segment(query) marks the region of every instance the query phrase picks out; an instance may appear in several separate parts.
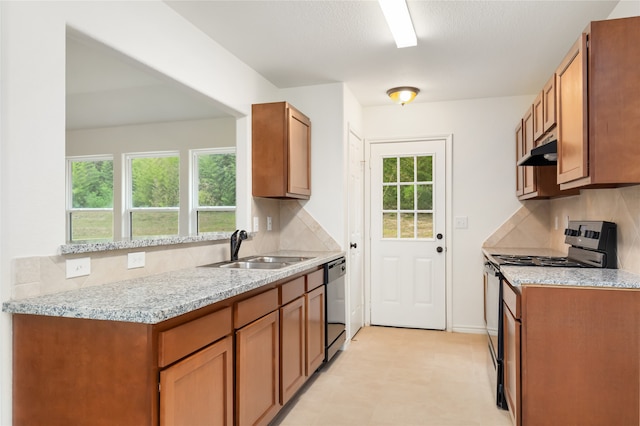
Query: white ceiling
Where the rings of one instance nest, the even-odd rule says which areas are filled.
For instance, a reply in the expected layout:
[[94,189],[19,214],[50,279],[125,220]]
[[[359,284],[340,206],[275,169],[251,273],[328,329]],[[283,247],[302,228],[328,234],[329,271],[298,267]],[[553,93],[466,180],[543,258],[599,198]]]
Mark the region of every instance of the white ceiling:
[[443,1],[407,0],[418,39],[417,47],[397,49],[376,0],[301,1],[199,1],[179,0],[165,2],[220,44],[280,88],[284,88],[344,81],[363,106],[389,104],[385,90],[395,86],[417,86],[422,92],[415,102],[422,102],[532,94],[540,90],[589,21],[606,19],[619,1]]
[[[414,102],[424,102],[533,94],[540,90],[575,40],[590,21],[606,19],[619,1],[514,1],[456,1],[407,0],[418,39],[417,47],[397,49],[376,0],[312,0],[258,1],[181,0],[164,2],[279,88],[285,88],[345,81],[362,106],[385,105],[390,102],[385,93],[390,87],[410,85],[418,87],[422,92]],[[67,42],[67,128],[71,129],[174,120],[196,119],[223,115],[215,102],[106,47],[72,33]]]

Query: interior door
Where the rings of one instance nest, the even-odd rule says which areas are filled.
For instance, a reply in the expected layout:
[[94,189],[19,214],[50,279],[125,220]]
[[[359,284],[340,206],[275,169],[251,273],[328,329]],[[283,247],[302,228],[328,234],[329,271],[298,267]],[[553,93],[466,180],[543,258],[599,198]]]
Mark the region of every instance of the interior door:
[[370,211],[371,218],[371,324],[380,325],[432,329],[446,329],[445,270],[444,236],[445,228],[445,163],[446,141],[442,139],[405,142],[371,143]]
[[348,198],[349,238],[350,247],[349,252],[349,319],[347,331],[349,338],[353,338],[364,323],[364,285],[363,238],[364,214],[363,210],[364,204],[364,153],[363,140],[350,129],[348,138],[349,148],[349,194]]

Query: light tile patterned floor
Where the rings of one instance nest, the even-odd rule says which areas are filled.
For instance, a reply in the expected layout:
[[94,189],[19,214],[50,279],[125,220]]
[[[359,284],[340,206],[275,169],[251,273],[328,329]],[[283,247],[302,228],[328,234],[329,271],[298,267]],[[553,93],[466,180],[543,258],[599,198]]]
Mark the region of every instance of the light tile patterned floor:
[[496,408],[492,399],[486,365],[486,344],[484,335],[465,334],[436,331],[379,327],[365,327],[357,334],[349,347],[318,373],[273,423],[283,426],[378,425],[479,426],[510,426],[511,422],[507,413]]

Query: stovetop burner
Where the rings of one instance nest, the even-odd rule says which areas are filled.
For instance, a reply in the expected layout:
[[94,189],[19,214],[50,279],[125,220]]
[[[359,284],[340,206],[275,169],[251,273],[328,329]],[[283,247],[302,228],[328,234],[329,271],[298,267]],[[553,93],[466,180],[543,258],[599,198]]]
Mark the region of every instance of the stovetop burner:
[[585,267],[586,265],[570,259],[566,257],[542,256],[521,255],[495,254],[491,256],[497,261],[499,265],[522,266],[537,266],[560,267]]

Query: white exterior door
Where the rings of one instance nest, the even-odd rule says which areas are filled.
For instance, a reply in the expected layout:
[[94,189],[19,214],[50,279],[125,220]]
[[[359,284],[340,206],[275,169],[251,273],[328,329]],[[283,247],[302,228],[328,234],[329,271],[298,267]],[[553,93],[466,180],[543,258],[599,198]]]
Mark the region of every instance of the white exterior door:
[[446,181],[445,164],[446,140],[441,139],[409,142],[371,143],[370,212],[371,216],[371,324],[379,325],[432,329],[446,329],[445,240],[445,185]]
[[364,213],[363,215],[364,199],[364,151],[363,140],[353,132],[349,130],[349,194],[348,198],[349,236],[350,247],[349,252],[349,325],[348,330],[349,339],[353,337],[364,324],[364,282],[363,239]]

